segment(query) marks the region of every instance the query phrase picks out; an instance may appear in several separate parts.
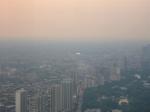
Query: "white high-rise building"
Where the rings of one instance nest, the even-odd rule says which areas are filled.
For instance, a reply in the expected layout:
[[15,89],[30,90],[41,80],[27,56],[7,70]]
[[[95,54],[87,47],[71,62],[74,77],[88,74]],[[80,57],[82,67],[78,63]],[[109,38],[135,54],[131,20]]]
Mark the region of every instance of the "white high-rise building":
[[16,91],[16,112],[28,112],[28,107],[27,104],[28,106],[27,98],[27,94],[25,90],[23,89]]
[[63,109],[65,112],[71,112],[73,107],[73,81],[70,79],[66,79],[62,81],[62,95]]

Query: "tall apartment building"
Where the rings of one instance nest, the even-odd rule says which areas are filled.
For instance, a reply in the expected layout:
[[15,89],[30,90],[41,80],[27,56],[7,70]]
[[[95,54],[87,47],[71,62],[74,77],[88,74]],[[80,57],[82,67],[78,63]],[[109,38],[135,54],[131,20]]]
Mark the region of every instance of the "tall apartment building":
[[73,83],[71,79],[64,79],[62,82],[62,101],[63,105],[62,103],[63,107],[63,110],[66,112],[71,112],[73,107]]
[[50,108],[49,103],[49,96],[46,94],[40,94],[38,97],[37,101],[38,109],[37,108],[38,111],[36,112],[49,112],[49,106]]
[[62,86],[60,85],[56,85],[58,84],[54,85],[49,89],[50,98],[49,96],[49,103],[50,101],[49,106],[50,112],[62,112],[63,108],[62,101]]
[[22,89],[17,91],[16,92],[16,112],[28,112],[28,105],[27,94],[26,90]]
[[49,96],[46,92],[42,90],[43,91],[39,91],[36,93],[32,94],[29,98],[29,112],[49,112],[50,105],[49,104],[49,100],[50,100]]
[[39,98],[35,95],[31,96],[29,98],[29,112],[37,112],[38,110],[37,106],[38,107],[37,99]]

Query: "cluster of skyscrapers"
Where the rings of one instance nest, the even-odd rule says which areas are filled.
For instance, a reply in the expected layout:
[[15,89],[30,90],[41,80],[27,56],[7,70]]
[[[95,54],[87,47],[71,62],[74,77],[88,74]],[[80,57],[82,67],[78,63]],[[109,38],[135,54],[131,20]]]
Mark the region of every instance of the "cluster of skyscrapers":
[[63,79],[60,84],[54,84],[50,86],[50,87],[45,90],[41,90],[38,92],[31,95],[32,94],[29,94],[27,90],[21,89],[17,91],[16,92],[16,112],[72,112],[73,107],[74,103],[74,98],[75,93],[74,92],[73,81],[70,79]]

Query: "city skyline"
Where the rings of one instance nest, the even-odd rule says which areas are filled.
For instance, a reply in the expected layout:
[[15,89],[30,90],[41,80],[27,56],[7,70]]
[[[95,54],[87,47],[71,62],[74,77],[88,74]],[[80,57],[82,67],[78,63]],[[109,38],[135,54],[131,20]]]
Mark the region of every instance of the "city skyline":
[[0,112],[150,112],[150,38],[150,0],[1,0],[0,3]]

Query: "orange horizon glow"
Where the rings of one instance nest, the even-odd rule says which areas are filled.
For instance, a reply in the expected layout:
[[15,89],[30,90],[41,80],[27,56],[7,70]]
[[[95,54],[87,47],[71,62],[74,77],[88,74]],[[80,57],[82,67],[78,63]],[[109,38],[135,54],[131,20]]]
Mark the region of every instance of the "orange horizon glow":
[[150,1],[148,0],[10,0],[0,1],[0,39],[22,39],[26,38],[37,39],[41,39],[48,40],[46,39],[59,40],[91,40],[126,40],[130,39],[135,40],[150,40]]

